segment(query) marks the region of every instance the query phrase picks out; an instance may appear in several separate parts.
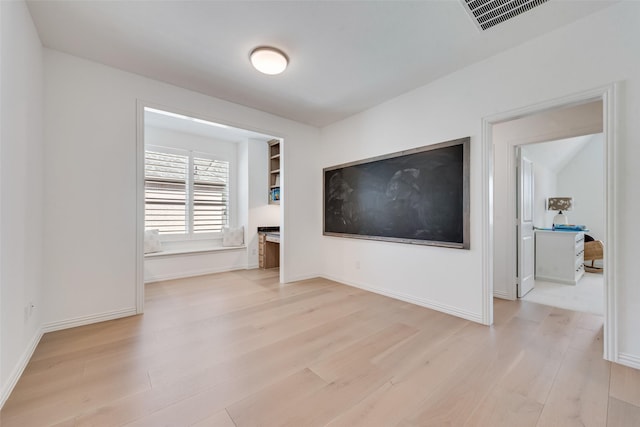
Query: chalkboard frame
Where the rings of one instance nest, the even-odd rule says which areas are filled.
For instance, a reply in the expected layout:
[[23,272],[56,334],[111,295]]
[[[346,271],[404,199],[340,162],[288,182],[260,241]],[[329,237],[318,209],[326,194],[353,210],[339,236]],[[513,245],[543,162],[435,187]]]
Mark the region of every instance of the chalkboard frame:
[[[351,238],[432,246],[470,250],[470,136],[457,139],[378,156],[365,159],[323,168],[323,235],[327,236]],[[408,238],[358,234],[327,231],[326,220],[328,213],[326,203],[326,181],[327,173],[340,169],[346,169],[350,167],[369,163],[383,161],[405,156],[411,156],[428,151],[431,151],[459,145],[462,147],[462,242],[458,242],[434,240],[412,239]]]

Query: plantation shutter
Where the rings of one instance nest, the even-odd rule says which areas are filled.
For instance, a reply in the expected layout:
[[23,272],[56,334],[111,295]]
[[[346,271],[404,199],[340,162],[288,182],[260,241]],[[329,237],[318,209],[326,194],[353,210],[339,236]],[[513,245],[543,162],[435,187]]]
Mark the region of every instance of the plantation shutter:
[[158,229],[161,234],[187,234],[187,177],[189,162],[189,156],[151,151],[145,151],[145,229]]
[[200,233],[221,232],[223,227],[228,226],[229,180],[229,162],[225,161],[193,157],[193,233]]

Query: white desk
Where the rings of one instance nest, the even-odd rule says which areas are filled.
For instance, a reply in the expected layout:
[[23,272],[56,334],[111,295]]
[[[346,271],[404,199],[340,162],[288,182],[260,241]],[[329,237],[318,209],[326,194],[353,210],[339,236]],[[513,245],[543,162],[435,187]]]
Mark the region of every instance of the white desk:
[[538,280],[550,281],[568,284],[575,285],[584,274],[584,232],[535,230],[536,257],[535,262],[535,278]]

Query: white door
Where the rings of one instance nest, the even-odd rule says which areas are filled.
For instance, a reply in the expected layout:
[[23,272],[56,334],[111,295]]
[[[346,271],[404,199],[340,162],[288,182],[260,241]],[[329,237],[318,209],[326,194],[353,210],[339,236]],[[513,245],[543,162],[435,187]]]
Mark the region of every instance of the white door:
[[527,159],[523,157],[520,147],[517,147],[518,167],[518,249],[518,281],[517,294],[520,299],[522,297],[532,290],[535,284],[534,277],[535,258],[534,243],[533,212],[534,184],[533,167],[533,163]]

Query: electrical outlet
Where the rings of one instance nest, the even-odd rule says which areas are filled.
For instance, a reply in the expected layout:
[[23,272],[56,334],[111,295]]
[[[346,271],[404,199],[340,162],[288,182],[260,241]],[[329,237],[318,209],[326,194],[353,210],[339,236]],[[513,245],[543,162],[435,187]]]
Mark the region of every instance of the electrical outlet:
[[256,255],[257,253],[257,251],[254,247],[252,250],[252,255]]
[[361,266],[360,261],[356,261],[355,264],[355,268],[358,270],[360,270]]

